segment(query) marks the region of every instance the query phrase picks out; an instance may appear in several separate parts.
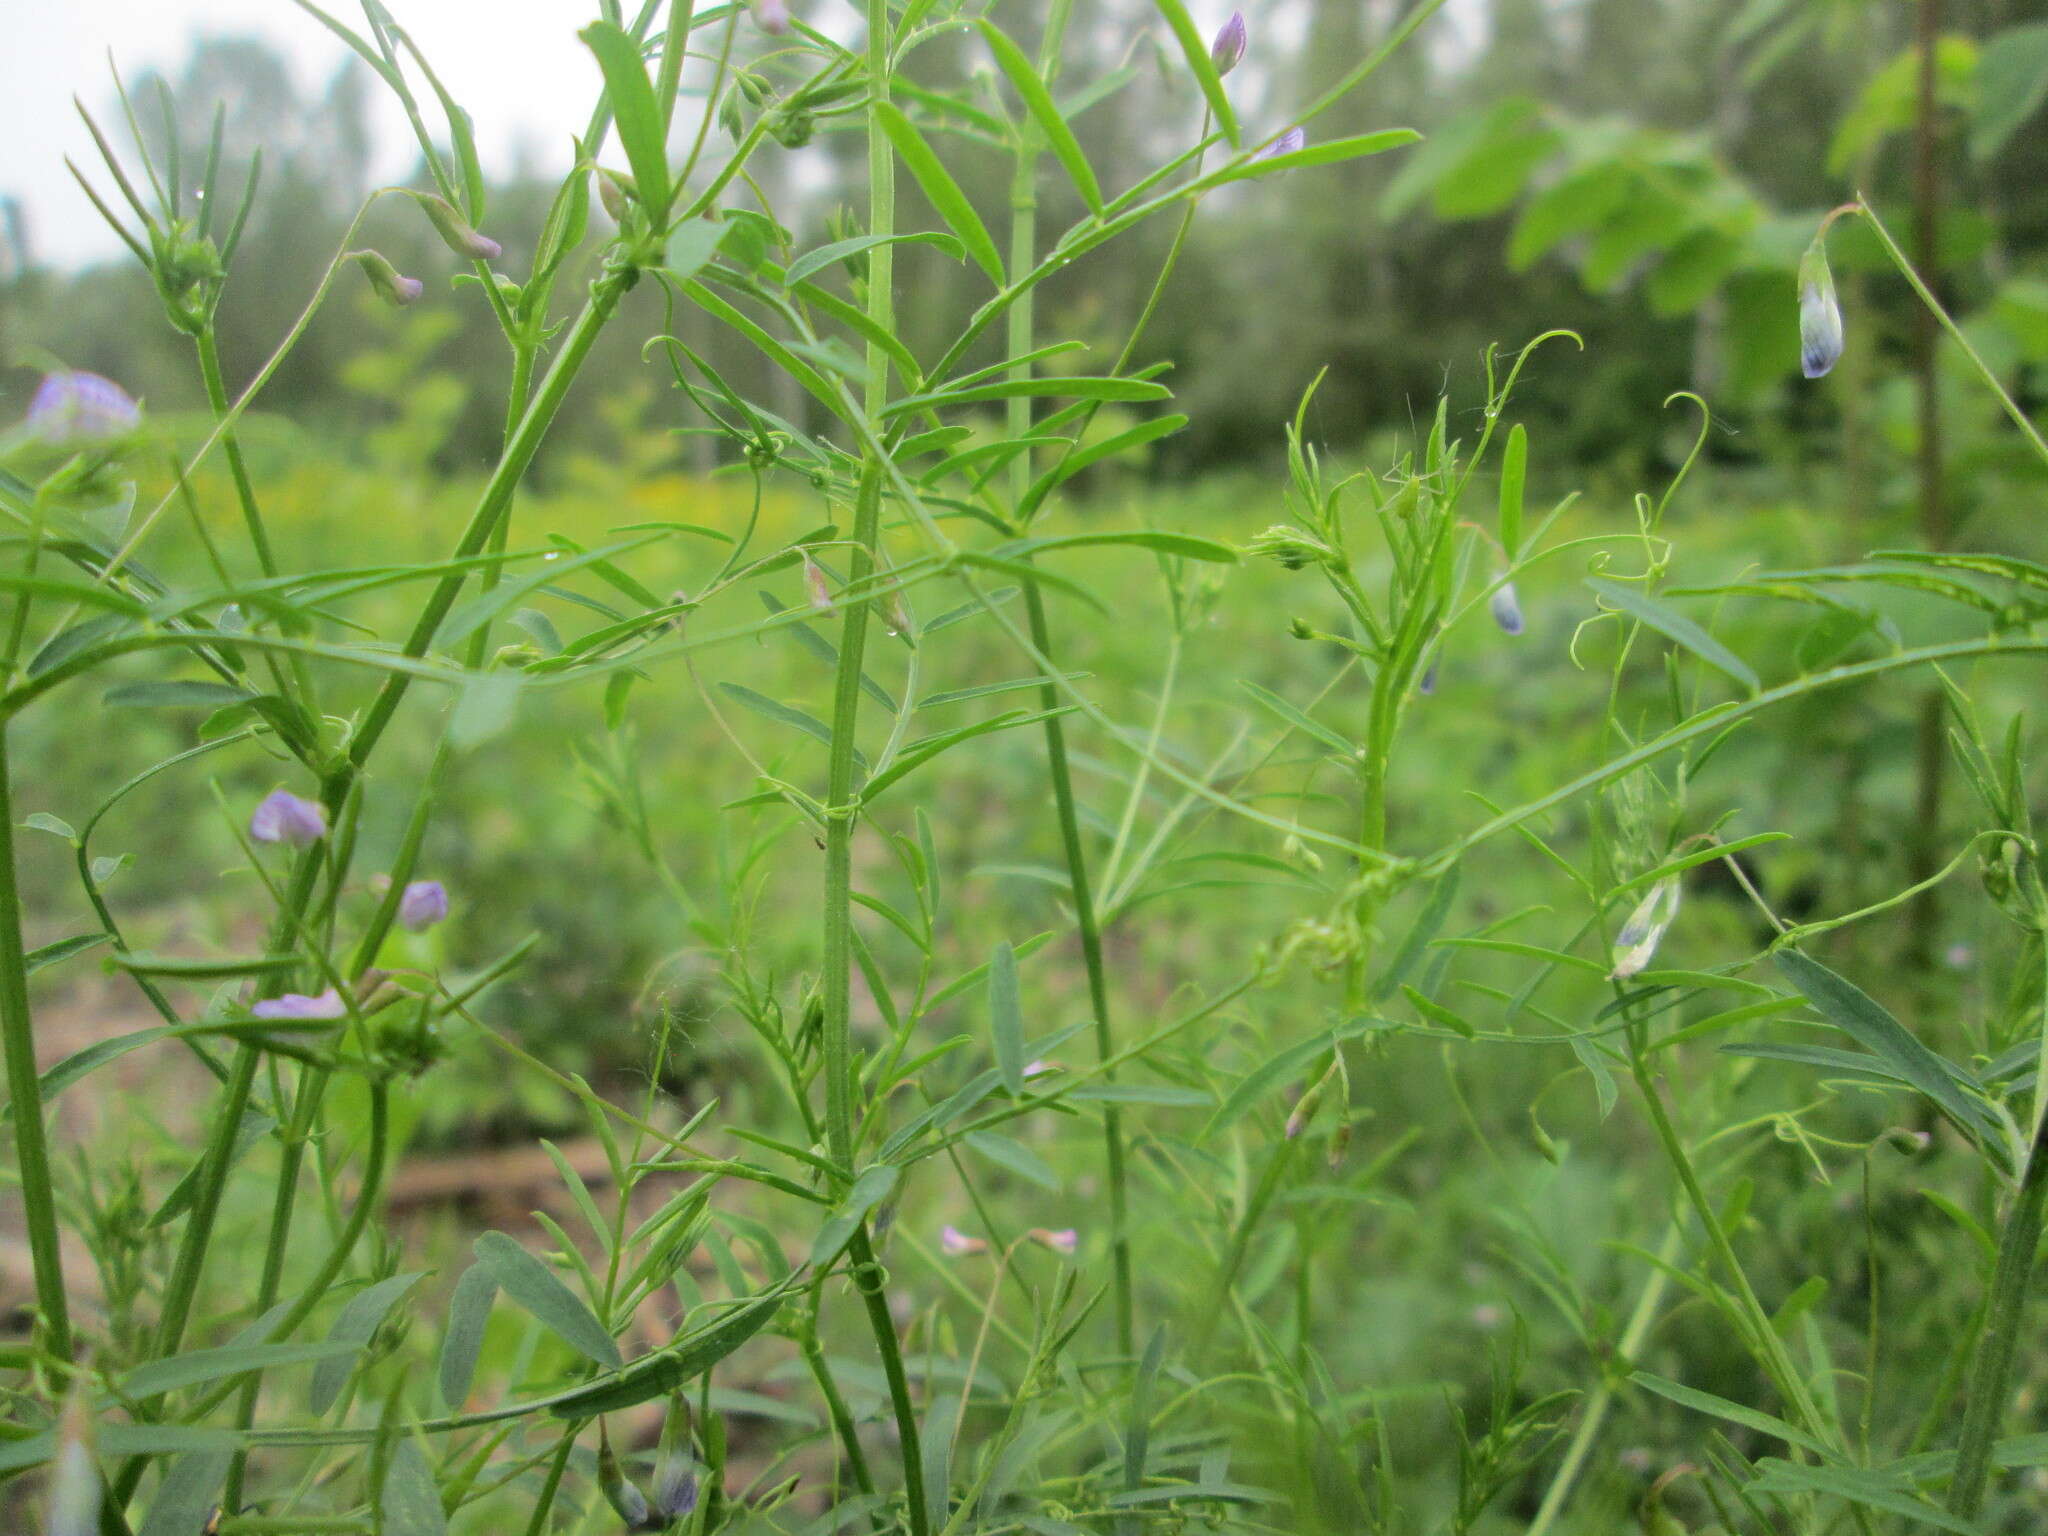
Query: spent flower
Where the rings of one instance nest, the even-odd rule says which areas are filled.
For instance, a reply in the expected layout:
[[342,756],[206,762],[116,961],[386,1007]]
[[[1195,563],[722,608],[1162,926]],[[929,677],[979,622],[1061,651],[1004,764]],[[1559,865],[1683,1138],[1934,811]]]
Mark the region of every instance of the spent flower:
[[248,830],[251,838],[258,843],[284,843],[302,847],[318,841],[327,831],[325,810],[320,804],[279,789],[266,796],[252,814]]

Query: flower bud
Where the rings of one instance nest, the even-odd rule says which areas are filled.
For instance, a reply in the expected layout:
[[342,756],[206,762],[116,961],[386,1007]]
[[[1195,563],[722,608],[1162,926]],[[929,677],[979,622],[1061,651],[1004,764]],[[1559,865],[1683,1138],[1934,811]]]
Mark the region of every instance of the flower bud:
[[1615,937],[1612,950],[1613,966],[1609,979],[1625,979],[1639,974],[1653,957],[1663,936],[1678,912],[1681,894],[1679,878],[1673,875],[1658,881],[1632,912]]
[[1418,693],[1425,697],[1434,695],[1437,687],[1440,657],[1432,657],[1418,685]]
[[445,919],[448,913],[448,898],[444,887],[439,881],[423,880],[409,883],[401,898],[397,914],[399,923],[409,932],[422,932]]
[[499,243],[483,235],[473,228],[452,205],[440,197],[430,194],[415,192],[412,194],[445,244],[456,254],[466,259],[489,261],[497,259],[503,252]]
[[1808,380],[1827,375],[1843,352],[1842,320],[1822,237],[1817,236],[1801,259],[1798,270],[1798,282],[1802,372]]
[[265,1019],[318,1020],[340,1019],[347,1010],[336,988],[331,987],[316,996],[292,993],[257,1001],[250,1010],[253,1017]]
[[616,224],[624,224],[628,215],[631,199],[631,192],[614,173],[600,168],[597,173],[597,180],[600,202],[606,213]]
[[400,274],[385,257],[373,250],[366,249],[350,253],[350,257],[359,263],[373,289],[393,307],[405,307],[420,299],[425,289],[421,280]]
[[249,836],[258,843],[285,843],[302,847],[318,841],[327,831],[325,810],[321,805],[279,789],[266,796],[253,813],[249,825]]
[[649,1525],[650,1507],[643,1492],[624,1475],[600,1419],[600,1444],[598,1460],[598,1481],[603,1495],[629,1531],[640,1531]]
[[83,1373],[76,1380],[69,1395],[58,1428],[58,1441],[51,1476],[45,1536],[97,1536],[100,1526],[102,1484],[95,1459],[93,1415]]
[[1213,39],[1211,50],[1212,62],[1219,76],[1228,75],[1243,58],[1247,44],[1247,27],[1241,11],[1233,11]]
[[1512,637],[1522,634],[1525,626],[1523,615],[1513,582],[1502,582],[1489,597],[1489,610],[1495,622],[1504,633]]
[[134,430],[141,421],[140,407],[119,386],[97,374],[81,371],[62,371],[45,375],[32,398],[25,420],[36,436],[49,443],[64,443],[110,439]]
[[785,0],[755,0],[754,15],[757,26],[764,32],[776,36],[784,35],[790,30],[790,16]]
[[803,577],[810,605],[817,613],[827,615],[833,612],[833,600],[828,581],[823,570],[807,553],[803,561]]
[[959,1257],[986,1252],[988,1246],[986,1241],[963,1233],[949,1224],[942,1227],[940,1235],[940,1250],[949,1257]]

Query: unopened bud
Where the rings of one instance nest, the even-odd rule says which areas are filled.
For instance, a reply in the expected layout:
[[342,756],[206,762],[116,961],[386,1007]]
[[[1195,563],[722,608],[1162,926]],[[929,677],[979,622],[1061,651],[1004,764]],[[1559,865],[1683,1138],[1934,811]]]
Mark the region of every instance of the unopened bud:
[[790,28],[790,16],[785,0],[755,0],[754,15],[756,23],[763,32],[777,36],[786,34]]
[[432,194],[413,192],[414,197],[445,244],[456,254],[470,260],[495,261],[502,253],[501,245],[475,230],[465,219],[459,211],[445,200]]
[[1504,582],[1494,590],[1489,599],[1489,610],[1497,626],[1510,637],[1522,634],[1525,626],[1524,618],[1513,582]]
[[640,1531],[649,1524],[650,1507],[645,1496],[637,1486],[624,1475],[600,1419],[600,1444],[598,1460],[598,1481],[603,1495],[629,1531]]
[[1610,979],[1626,979],[1640,973],[1653,957],[1663,936],[1678,912],[1681,894],[1679,878],[1673,875],[1658,881],[1632,912],[1615,938],[1612,951],[1613,964]]
[[1243,58],[1247,43],[1247,30],[1242,11],[1234,11],[1216,34],[1211,46],[1211,59],[1219,77],[1229,74]]
[[1798,265],[1798,282],[1802,372],[1807,379],[1819,378],[1829,372],[1842,355],[1844,342],[1841,316],[1822,235],[1815,238]]
[[827,578],[823,570],[807,553],[803,562],[803,577],[811,608],[821,614],[833,613],[833,598]]
[[617,224],[624,224],[628,215],[631,198],[630,192],[615,174],[600,167],[597,173],[597,178],[600,202],[608,216]]
[[425,290],[421,280],[400,274],[385,257],[373,250],[365,249],[350,253],[351,258],[359,263],[373,289],[386,301],[396,307],[406,307],[418,300]]

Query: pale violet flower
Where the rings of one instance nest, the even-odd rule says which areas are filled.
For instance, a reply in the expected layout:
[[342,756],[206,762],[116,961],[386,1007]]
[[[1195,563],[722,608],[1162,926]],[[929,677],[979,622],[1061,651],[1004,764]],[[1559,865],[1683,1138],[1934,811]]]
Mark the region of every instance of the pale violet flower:
[[1489,600],[1489,610],[1497,626],[1510,637],[1522,634],[1525,626],[1524,618],[1513,582],[1504,582],[1491,593]]
[[376,251],[365,249],[349,253],[360,265],[373,289],[389,303],[396,307],[405,307],[417,301],[425,292],[422,280],[400,274],[386,258]]
[[1043,1059],[1034,1059],[1026,1064],[1022,1070],[1022,1075],[1026,1080],[1060,1071],[1057,1065]]
[[423,932],[446,918],[449,908],[447,893],[440,881],[422,880],[409,883],[405,888],[398,907],[398,922],[407,930],[414,933]]
[[1211,49],[1211,60],[1219,76],[1228,75],[1243,58],[1247,44],[1247,28],[1242,11],[1234,11],[1215,35]]
[[119,386],[97,374],[81,371],[62,371],[45,375],[31,400],[26,419],[33,433],[49,443],[65,443],[102,440],[120,436],[138,427],[141,417],[139,405]]
[[412,193],[445,244],[457,255],[472,260],[493,261],[503,253],[499,243],[475,230],[455,207],[442,198],[429,193]]
[[790,27],[790,16],[785,0],[755,0],[754,12],[756,22],[762,31],[777,36],[786,34]]
[[1252,156],[1253,161],[1272,158],[1301,151],[1306,145],[1305,129],[1298,125],[1290,128],[1269,145]]
[[1625,979],[1639,974],[1652,959],[1665,932],[1677,915],[1681,894],[1679,877],[1669,876],[1657,882],[1627,918],[1613,942],[1611,979]]
[[940,1249],[946,1256],[957,1257],[985,1252],[988,1246],[985,1240],[964,1234],[952,1225],[948,1224],[942,1227],[940,1235]]
[[325,811],[320,804],[279,789],[266,796],[253,813],[249,825],[249,834],[254,841],[261,843],[285,843],[303,847],[318,841],[327,831]]
[[1072,1255],[1078,1246],[1078,1235],[1076,1229],[1030,1229],[1029,1236],[1046,1247],[1062,1254]]
[[833,599],[828,580],[822,568],[806,553],[803,562],[803,578],[810,606],[818,614],[829,614],[833,612]]
[[346,1009],[337,990],[332,986],[316,996],[288,993],[276,998],[258,1000],[251,1008],[252,1016],[260,1019],[319,1020],[337,1019],[344,1016]]
[[1810,380],[1828,374],[1842,354],[1844,345],[1842,319],[1822,238],[1817,236],[1802,258],[1798,270],[1799,307],[1802,373]]

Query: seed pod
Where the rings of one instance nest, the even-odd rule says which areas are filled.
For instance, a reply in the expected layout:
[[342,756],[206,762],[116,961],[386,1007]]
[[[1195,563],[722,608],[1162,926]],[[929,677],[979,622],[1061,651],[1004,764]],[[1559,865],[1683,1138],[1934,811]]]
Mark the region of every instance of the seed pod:
[[1802,372],[1808,380],[1827,375],[1844,351],[1842,320],[1822,237],[1817,236],[1804,254],[1798,267],[1798,282]]

